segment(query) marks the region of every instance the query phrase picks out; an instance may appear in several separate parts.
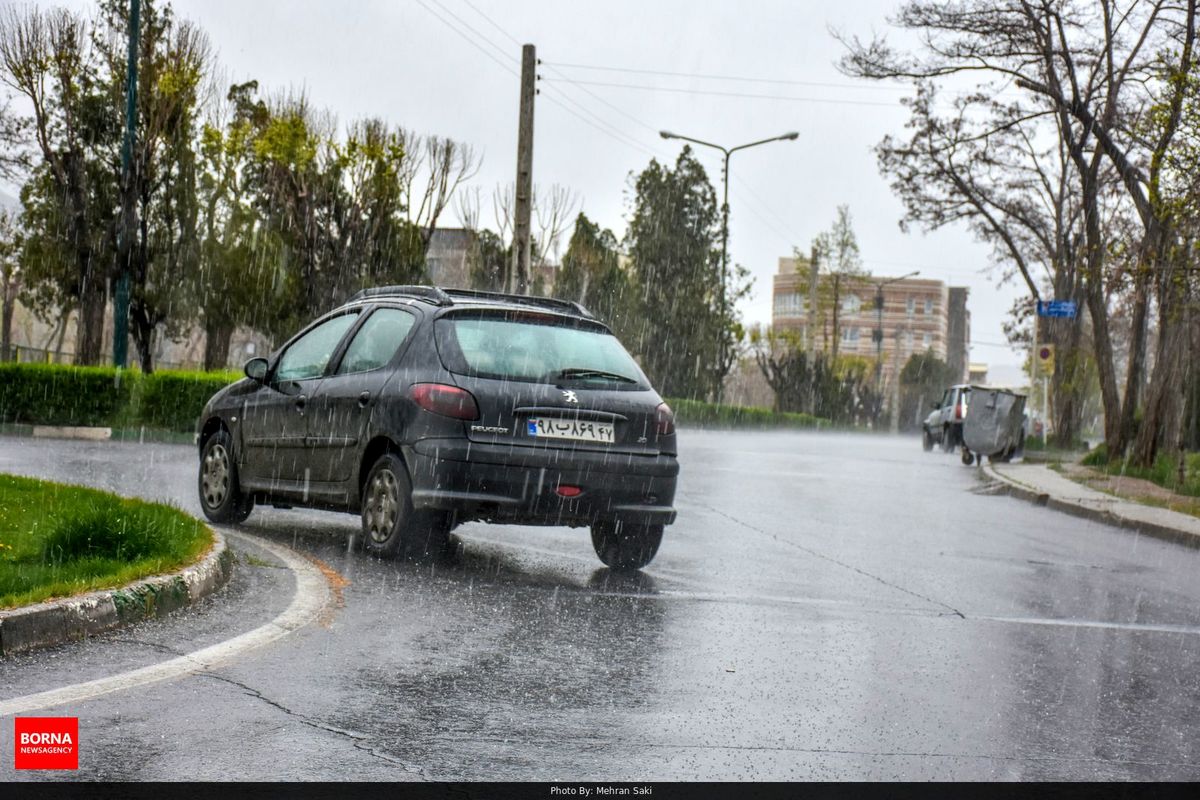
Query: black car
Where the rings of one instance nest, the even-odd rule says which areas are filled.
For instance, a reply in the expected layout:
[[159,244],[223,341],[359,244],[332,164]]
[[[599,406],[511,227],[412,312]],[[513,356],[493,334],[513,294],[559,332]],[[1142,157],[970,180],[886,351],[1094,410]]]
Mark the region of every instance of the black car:
[[198,422],[200,500],[205,514],[216,523],[241,522],[258,502],[361,513],[364,548],[377,555],[437,556],[444,551],[452,527],[469,520],[538,525],[588,526],[599,559],[614,569],[638,569],[651,561],[676,514],[673,504],[678,472],[674,415],[612,332],[577,304],[553,299],[464,290],[402,286],[364,290],[296,335],[271,357],[249,360],[245,378],[211,397]]

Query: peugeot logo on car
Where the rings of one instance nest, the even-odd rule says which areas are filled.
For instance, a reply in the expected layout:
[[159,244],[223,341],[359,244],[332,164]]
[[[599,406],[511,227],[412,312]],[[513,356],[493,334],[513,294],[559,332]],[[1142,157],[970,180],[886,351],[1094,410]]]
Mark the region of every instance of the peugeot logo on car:
[[576,393],[570,390],[563,390],[563,395],[565,402],[572,403],[578,403],[578,399]]

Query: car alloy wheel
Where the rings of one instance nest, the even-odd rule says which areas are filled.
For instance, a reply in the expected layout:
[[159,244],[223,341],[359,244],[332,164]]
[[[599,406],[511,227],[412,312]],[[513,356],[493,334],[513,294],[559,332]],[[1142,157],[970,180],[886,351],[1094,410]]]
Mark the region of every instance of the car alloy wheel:
[[367,532],[374,544],[381,545],[393,535],[401,507],[398,484],[395,474],[387,467],[376,472],[368,488],[365,519]]
[[230,477],[230,461],[227,449],[222,444],[218,443],[210,447],[204,459],[202,475],[202,494],[205,502],[209,508],[216,509],[221,507],[224,502],[229,491]]

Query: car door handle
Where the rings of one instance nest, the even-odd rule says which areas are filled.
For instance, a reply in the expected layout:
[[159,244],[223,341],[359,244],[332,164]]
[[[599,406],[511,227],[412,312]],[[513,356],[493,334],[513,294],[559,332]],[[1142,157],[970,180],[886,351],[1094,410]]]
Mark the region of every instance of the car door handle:
[[300,412],[304,411],[306,406],[307,400],[306,396],[301,395],[295,399],[295,405],[296,409]]
[[359,395],[358,400],[358,406],[365,409],[369,403],[371,395],[369,391],[364,391]]

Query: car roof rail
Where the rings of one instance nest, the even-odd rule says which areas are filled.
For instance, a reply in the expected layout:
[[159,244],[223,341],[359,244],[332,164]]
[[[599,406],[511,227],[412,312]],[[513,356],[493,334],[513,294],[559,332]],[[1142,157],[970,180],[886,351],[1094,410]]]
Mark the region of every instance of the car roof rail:
[[498,301],[538,307],[561,312],[565,312],[589,319],[595,318],[582,304],[572,301],[549,297],[525,295],[481,290],[453,288],[442,288],[441,291],[450,298],[474,299],[484,301]]
[[420,285],[389,285],[362,289],[351,297],[348,302],[355,302],[378,297],[413,297],[440,306],[453,305],[453,301],[442,288]]

